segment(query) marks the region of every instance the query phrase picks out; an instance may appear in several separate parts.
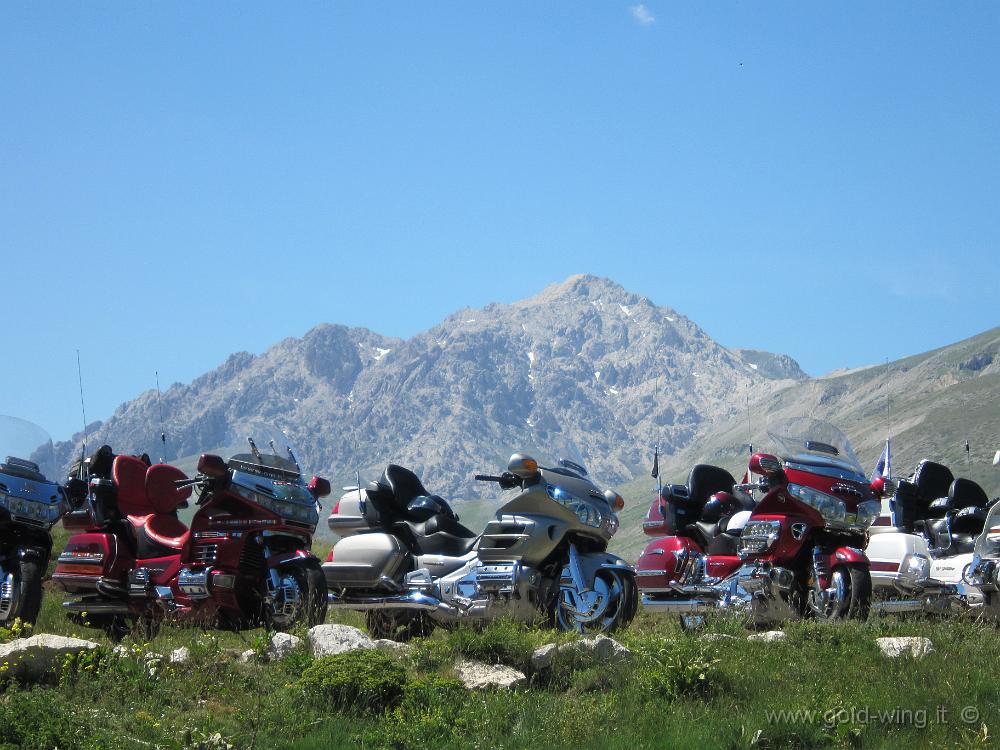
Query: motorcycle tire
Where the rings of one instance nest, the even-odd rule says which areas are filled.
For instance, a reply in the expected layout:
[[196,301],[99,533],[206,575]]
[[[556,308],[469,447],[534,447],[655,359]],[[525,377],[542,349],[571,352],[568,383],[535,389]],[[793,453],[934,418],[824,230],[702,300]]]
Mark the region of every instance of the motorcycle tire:
[[866,567],[859,565],[836,565],[831,573],[831,584],[843,592],[839,600],[833,602],[830,608],[825,612],[815,612],[817,619],[831,621],[845,619],[858,619],[863,620],[867,618],[872,598],[872,585],[870,573]]
[[306,599],[304,618],[306,625],[310,627],[321,624],[325,621],[328,607],[327,588],[326,580],[318,560],[307,563],[305,567],[306,587],[305,591]]
[[564,608],[560,597],[555,601],[554,622],[556,628],[562,631],[595,634],[607,634],[628,626],[636,614],[638,603],[638,591],[633,572],[614,569],[602,569],[597,572],[594,584],[594,590],[604,589],[609,602],[600,616],[585,621],[575,617]]
[[17,592],[17,600],[8,617],[7,622],[11,622],[19,618],[23,623],[34,625],[38,617],[42,600],[42,577],[45,566],[35,559],[20,559],[16,571],[14,585]]

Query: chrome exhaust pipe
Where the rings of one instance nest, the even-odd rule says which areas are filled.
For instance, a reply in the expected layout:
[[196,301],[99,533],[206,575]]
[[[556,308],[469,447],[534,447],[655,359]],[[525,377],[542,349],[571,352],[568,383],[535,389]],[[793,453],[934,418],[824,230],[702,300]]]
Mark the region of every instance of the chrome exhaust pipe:
[[330,607],[359,611],[365,611],[389,609],[404,609],[424,611],[448,618],[456,619],[462,616],[462,611],[435,598],[421,592],[414,591],[406,594],[377,597],[341,596],[332,592],[328,592],[328,603]]
[[897,600],[889,600],[874,602],[872,604],[872,609],[880,613],[889,614],[911,612],[923,611],[926,607],[924,600],[910,599],[901,599]]
[[642,596],[642,604],[645,608],[655,612],[678,613],[699,613],[719,609],[719,601],[710,599],[656,599],[649,596]]

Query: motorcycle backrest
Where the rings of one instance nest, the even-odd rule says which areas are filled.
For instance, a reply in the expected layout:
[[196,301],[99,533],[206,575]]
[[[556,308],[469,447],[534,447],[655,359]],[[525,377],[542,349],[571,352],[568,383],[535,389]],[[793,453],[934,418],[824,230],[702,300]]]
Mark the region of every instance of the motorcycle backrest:
[[125,515],[141,516],[152,513],[153,509],[146,494],[145,485],[147,466],[141,459],[131,456],[119,455],[114,458],[112,470],[112,478],[117,490],[117,496],[116,500],[119,511]]
[[193,490],[190,486],[178,489],[174,482],[188,478],[179,468],[166,464],[157,464],[149,467],[145,475],[145,491],[150,504],[155,513],[165,514],[174,512],[191,494]]
[[377,484],[382,488],[387,488],[391,491],[396,509],[401,512],[405,511],[412,500],[419,496],[426,496],[430,494],[424,487],[414,472],[399,465],[389,464]]
[[693,506],[703,506],[714,493],[721,492],[731,492],[735,482],[731,474],[723,468],[704,464],[698,464],[693,467],[689,475],[687,483],[690,495],[690,501]]
[[989,503],[988,497],[983,489],[974,481],[963,478],[956,478],[949,487],[948,496],[953,508],[958,509],[972,507],[978,507],[985,508]]
[[954,477],[951,471],[944,465],[925,459],[918,464],[912,481],[917,487],[924,501],[928,503],[936,499],[947,496]]

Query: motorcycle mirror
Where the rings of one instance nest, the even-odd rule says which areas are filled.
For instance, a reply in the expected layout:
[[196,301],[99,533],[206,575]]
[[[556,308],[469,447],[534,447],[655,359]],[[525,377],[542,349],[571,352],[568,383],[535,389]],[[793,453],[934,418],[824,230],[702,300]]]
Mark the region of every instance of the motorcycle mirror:
[[877,498],[881,499],[885,493],[885,481],[883,477],[878,477],[871,481],[870,487],[872,492]]
[[527,480],[535,478],[539,473],[537,461],[533,458],[524,454],[518,453],[514,453],[511,457],[508,463],[508,471],[523,480]]
[[331,485],[328,480],[318,476],[313,476],[308,484],[308,488],[312,495],[317,499],[330,495],[331,491]]
[[751,457],[749,464],[749,470],[753,473],[770,477],[779,473],[782,468],[781,461],[775,456],[770,454],[756,453]]
[[202,454],[199,459],[197,469],[199,473],[209,477],[218,479],[227,476],[228,472],[228,467],[225,461],[220,456],[213,454]]
[[605,490],[604,496],[610,507],[616,512],[622,510],[624,507],[624,500],[621,495],[611,490]]

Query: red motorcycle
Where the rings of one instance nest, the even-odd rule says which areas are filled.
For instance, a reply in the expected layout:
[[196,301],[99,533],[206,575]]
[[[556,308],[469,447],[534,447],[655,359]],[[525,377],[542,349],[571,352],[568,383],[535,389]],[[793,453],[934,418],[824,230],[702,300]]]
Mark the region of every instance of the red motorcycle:
[[[685,624],[707,611],[730,607],[747,610],[756,624],[809,615],[823,619],[866,618],[871,599],[870,565],[864,551],[867,529],[879,515],[880,504],[844,434],[830,424],[810,419],[791,419],[772,425],[768,433],[782,457],[757,452],[750,459],[749,472],[763,477],[756,483],[736,484],[726,470],[703,465],[694,467],[687,486],[670,486],[653,503],[643,528],[649,534],[673,534],[649,544],[639,559],[637,578],[644,606],[656,611],[680,613]],[[754,505],[747,492],[763,493]]]
[[[319,560],[309,551],[318,520],[319,499],[330,493],[329,481],[314,476],[307,486],[290,449],[287,457],[261,453],[252,439],[247,439],[253,452],[235,455],[227,462],[217,455],[203,454],[198,461],[198,475],[190,480],[176,467],[166,464],[150,465],[148,458],[116,454],[106,445],[86,462],[82,470],[88,481],[71,480],[66,489],[79,507],[64,518],[64,526],[76,532],[60,556],[52,579],[68,592],[79,596],[63,604],[74,618],[103,629],[118,639],[140,624],[144,636],[153,636],[164,619],[229,629],[259,626],[285,630],[301,620],[314,625],[324,620],[328,593]],[[197,509],[189,529],[177,515],[197,487]]]

